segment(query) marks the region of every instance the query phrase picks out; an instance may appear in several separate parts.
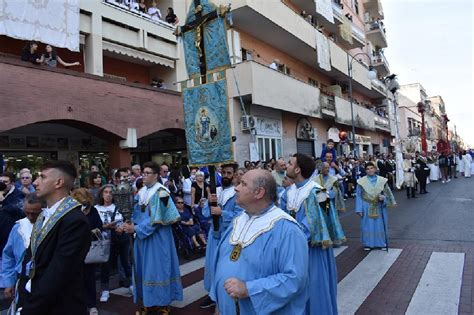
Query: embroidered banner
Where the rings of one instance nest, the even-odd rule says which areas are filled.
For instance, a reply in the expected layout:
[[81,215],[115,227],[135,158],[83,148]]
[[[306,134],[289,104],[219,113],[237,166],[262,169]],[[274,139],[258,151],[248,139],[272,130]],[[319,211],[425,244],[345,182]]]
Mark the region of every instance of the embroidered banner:
[[233,148],[231,134],[231,127],[229,119],[228,106],[227,86],[225,78],[217,81],[189,88],[183,90],[186,138],[188,150],[189,164],[194,165],[209,165],[233,161]]
[[332,0],[315,0],[316,12],[318,13],[331,23],[334,23]]
[[205,24],[204,33],[204,42],[206,61],[207,71],[209,72],[226,69],[231,66],[230,56],[228,51],[226,30],[224,18],[219,17],[212,21]]
[[19,39],[26,40],[34,40],[53,45],[53,46],[66,48],[72,51],[79,51],[79,0],[65,0],[61,1],[53,0],[2,0],[0,3],[0,34]]
[[317,59],[318,63],[321,68],[327,71],[331,71],[330,53],[329,46],[328,38],[325,35],[318,31],[316,31],[316,39]]
[[[231,66],[231,63],[228,51],[226,27],[225,19],[218,13],[219,9],[213,3],[206,0],[201,0],[201,11],[202,21],[196,22],[195,7],[192,1],[186,20],[186,24],[195,23],[194,28],[183,33],[183,41],[185,53],[185,61],[189,77],[193,78],[200,75],[200,58],[204,53],[207,73],[225,69]],[[201,41],[204,41],[204,52],[200,49]],[[214,10],[217,14],[213,15]]]

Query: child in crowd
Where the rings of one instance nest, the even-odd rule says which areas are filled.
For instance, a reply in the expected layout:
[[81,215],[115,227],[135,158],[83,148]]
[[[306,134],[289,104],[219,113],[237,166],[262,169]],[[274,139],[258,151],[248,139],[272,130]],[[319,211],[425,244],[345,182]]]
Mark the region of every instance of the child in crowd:
[[328,139],[325,146],[323,146],[323,149],[321,155],[321,160],[325,161],[326,152],[327,153],[332,153],[333,160],[331,161],[336,162],[337,160],[337,152],[335,148],[334,149],[335,144],[333,139]]

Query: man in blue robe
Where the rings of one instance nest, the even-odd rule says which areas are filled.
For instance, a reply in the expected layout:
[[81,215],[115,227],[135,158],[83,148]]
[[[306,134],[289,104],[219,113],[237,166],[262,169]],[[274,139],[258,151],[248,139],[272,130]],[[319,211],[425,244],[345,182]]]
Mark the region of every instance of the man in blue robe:
[[169,314],[169,306],[173,300],[182,300],[183,294],[178,258],[172,233],[172,224],[180,220],[180,216],[170,196],[169,190],[158,182],[158,178],[160,169],[159,165],[153,162],[148,162],[143,165],[143,182],[145,186],[140,191],[138,197],[138,203],[135,207],[132,217],[133,222],[122,224],[122,230],[130,234],[136,233],[134,245],[134,262],[133,266],[134,276],[134,302],[141,300],[144,307],[143,314]]
[[[235,188],[232,183],[238,166],[235,162],[231,164],[226,164],[221,166],[222,182],[222,187],[218,188],[217,195],[211,194],[209,198],[209,203],[217,202],[217,207],[206,205],[203,210],[204,216],[219,215],[219,228],[216,232],[214,228],[214,223],[211,223],[207,243],[205,261],[204,286],[207,292],[210,292],[213,277],[216,249],[222,233],[225,231],[235,217],[244,210],[236,204]],[[216,304],[208,297],[200,306],[202,308],[209,308]]]
[[308,247],[306,238],[295,219],[274,205],[277,198],[275,181],[271,174],[264,170],[251,170],[242,177],[239,186],[235,188],[237,196],[237,203],[246,210],[234,219],[231,226],[224,232],[218,246],[214,266],[214,279],[210,294],[213,299],[217,301],[218,311],[222,314],[235,314],[238,307],[241,314],[304,314],[308,295]]
[[311,177],[315,169],[315,162],[311,157],[297,153],[290,160],[287,166],[287,176],[294,180],[294,184],[287,188],[281,199],[281,208],[293,216],[302,227],[309,244],[309,299],[306,305],[306,314],[311,315],[319,314],[326,315],[337,314],[337,276],[336,263],[332,247],[332,243],[326,223],[323,211],[319,205],[317,198],[317,194],[323,191],[323,187],[317,184]]
[[31,193],[25,197],[24,206],[24,212],[26,217],[16,222],[10,233],[7,243],[3,249],[2,258],[2,267],[0,277],[0,287],[5,289],[4,293],[7,298],[12,298],[14,294],[14,288],[22,267],[22,261],[25,251],[29,246],[31,234],[33,226],[42,210],[42,202],[37,198],[36,193]]
[[346,238],[339,220],[338,211],[345,211],[345,205],[342,192],[339,187],[338,178],[329,174],[330,165],[327,161],[322,163],[321,173],[313,178],[316,183],[326,189],[318,194],[318,200],[319,204],[322,209],[325,216],[326,222],[333,245],[339,245],[346,241]]
[[356,207],[355,212],[361,216],[361,239],[365,250],[378,249],[387,247],[388,227],[388,214],[387,207],[392,207],[396,206],[396,202],[392,193],[387,183],[388,179],[376,175],[376,169],[374,163],[368,162],[365,168],[367,175],[358,180],[356,192]]

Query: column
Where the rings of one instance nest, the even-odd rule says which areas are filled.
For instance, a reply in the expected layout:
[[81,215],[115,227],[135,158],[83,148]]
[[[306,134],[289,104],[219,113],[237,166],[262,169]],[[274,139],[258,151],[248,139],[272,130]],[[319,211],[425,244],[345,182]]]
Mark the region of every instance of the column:
[[85,72],[91,74],[103,76],[103,58],[102,35],[102,18],[100,14],[94,13],[91,16],[91,33],[86,36],[85,41]]
[[113,140],[109,141],[108,145],[109,155],[109,165],[110,169],[125,167],[130,167],[131,163],[131,157],[130,150],[128,149],[121,149],[119,145],[119,139],[115,140]]

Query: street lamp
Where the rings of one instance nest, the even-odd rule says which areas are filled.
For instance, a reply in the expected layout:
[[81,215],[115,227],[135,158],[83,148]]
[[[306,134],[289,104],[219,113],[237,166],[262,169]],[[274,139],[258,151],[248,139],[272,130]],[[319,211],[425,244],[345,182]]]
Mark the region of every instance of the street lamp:
[[425,106],[426,106],[424,102],[419,102],[417,103],[418,111],[421,115],[422,120],[421,125],[421,140],[422,150],[423,152],[427,152],[427,145],[426,134],[425,125],[424,114],[426,110]]
[[352,66],[356,56],[363,55],[367,56],[370,63],[369,67],[369,71],[367,74],[367,78],[372,81],[377,78],[377,74],[372,65],[372,59],[367,53],[361,52],[352,56],[348,52],[347,55],[348,70],[349,80],[349,93],[351,112],[352,135],[353,149],[353,154],[354,158],[359,156],[359,154],[356,141],[355,132],[354,112],[353,107],[353,100],[352,81],[353,77]]

